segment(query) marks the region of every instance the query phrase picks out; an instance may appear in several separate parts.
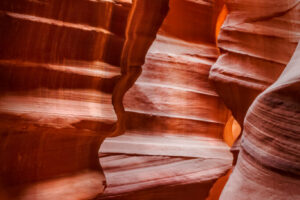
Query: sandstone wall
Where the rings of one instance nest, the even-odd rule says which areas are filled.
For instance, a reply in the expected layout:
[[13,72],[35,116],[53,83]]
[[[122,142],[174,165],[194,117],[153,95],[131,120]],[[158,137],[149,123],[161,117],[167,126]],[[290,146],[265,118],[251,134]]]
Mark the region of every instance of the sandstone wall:
[[[242,139],[235,145],[234,150],[242,149],[238,158],[237,165],[229,179],[220,199],[297,199],[299,195],[296,188],[299,187],[297,166],[299,165],[299,159],[297,141],[299,129],[297,123],[299,102],[297,76],[299,70],[296,66],[298,61],[298,51],[295,52],[294,57],[290,60],[300,39],[299,19],[299,1],[233,1],[229,0],[225,2],[228,9],[228,14],[220,32],[217,44],[221,51],[221,55],[210,71],[210,78],[215,84],[218,93],[226,105],[232,112],[234,116],[244,129]],[[238,146],[241,140],[241,147]],[[271,85],[276,80],[278,81]]]
[[[108,1],[69,0],[61,1],[52,0],[46,1],[0,1],[0,66],[0,87],[1,93],[0,98],[1,136],[0,143],[0,173],[3,195],[10,199],[90,199],[102,192],[105,186],[105,180],[98,159],[98,150],[104,138],[114,132],[118,127],[117,108],[113,108],[112,97],[122,93],[122,89],[116,87],[124,76],[124,59],[131,62],[132,57],[125,52],[134,46],[140,48],[135,58],[142,65],[146,53],[156,34],[158,28],[150,29],[146,27],[159,27],[164,17],[165,10],[160,10],[165,1],[158,1],[150,5],[163,15],[156,14],[153,18],[154,9],[149,9],[146,14],[135,16],[134,20],[130,18],[130,13],[145,9],[147,2],[137,1],[116,0]],[[133,26],[140,21],[146,22],[142,26]]]
[[242,124],[246,113],[249,107],[257,95],[274,82],[279,76],[289,61],[295,49],[299,39],[299,27],[297,24],[299,20],[299,1],[295,0],[281,1],[261,0],[253,1],[247,0],[235,1],[227,0],[225,3],[228,10],[228,14],[224,23],[221,28],[220,34],[218,38],[218,46],[221,50],[221,54],[217,61],[213,66],[210,73],[210,78],[214,81],[218,93],[222,98],[227,107],[232,111],[233,115],[241,125]]
[[145,63],[142,67],[141,75],[125,95],[124,102],[126,125],[125,135],[106,139],[100,147],[100,162],[104,170],[107,182],[107,187],[101,199],[205,199],[215,181],[230,169],[232,161],[232,156],[227,145],[223,140],[223,130],[230,114],[208,78],[210,69],[218,57],[219,52],[216,46],[215,37],[217,19],[222,7],[222,3],[198,1],[183,1],[169,0],[169,11],[163,23],[155,40],[147,53]]
[[299,176],[300,169],[299,150],[300,122],[299,124],[300,114],[300,95],[299,91],[300,85],[300,72],[299,68],[300,56],[300,46],[299,44],[291,60],[276,82],[267,89],[256,98],[247,113],[244,124],[244,128],[241,145],[241,150],[237,164],[228,182],[225,187],[220,199],[283,199],[296,199],[300,198],[300,194],[298,189],[300,185]]

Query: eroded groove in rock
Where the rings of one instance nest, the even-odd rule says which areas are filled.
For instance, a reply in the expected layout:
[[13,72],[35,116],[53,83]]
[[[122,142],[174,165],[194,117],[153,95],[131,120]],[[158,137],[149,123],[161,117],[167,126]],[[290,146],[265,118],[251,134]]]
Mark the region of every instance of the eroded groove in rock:
[[291,60],[276,82],[273,84],[257,97],[249,109],[245,118],[244,129],[241,145],[241,152],[239,156],[237,164],[221,196],[221,199],[232,199],[233,197],[239,199],[249,199],[249,197],[256,199],[300,199],[300,194],[299,190],[300,182],[299,180],[300,174],[299,148],[300,124],[300,94],[299,90],[300,86],[300,73],[299,69],[300,59],[300,43],[298,46]]

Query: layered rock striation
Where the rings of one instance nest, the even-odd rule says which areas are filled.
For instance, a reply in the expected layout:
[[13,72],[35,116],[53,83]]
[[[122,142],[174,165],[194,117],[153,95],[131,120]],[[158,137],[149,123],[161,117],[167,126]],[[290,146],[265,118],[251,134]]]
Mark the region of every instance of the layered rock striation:
[[[144,1],[129,1],[125,0],[99,1],[76,0],[72,1],[31,1],[24,0],[20,1],[0,1],[0,8],[0,47],[0,91],[0,116],[1,120],[0,147],[0,175],[1,195],[9,199],[90,199],[102,192],[105,186],[105,180],[98,158],[98,152],[100,145],[105,137],[112,134],[118,127],[118,109],[112,104],[113,96],[124,93],[118,86],[124,76],[124,61],[132,61],[132,53],[128,53],[128,49],[140,48],[135,58],[142,64],[146,53],[156,34],[157,30],[148,27],[159,27],[166,12],[158,9],[162,15],[154,15],[154,10],[148,9],[146,22],[144,14],[140,12],[134,19],[129,15],[142,7],[147,7]],[[151,4],[152,8],[160,8],[161,0]]]
[[[241,147],[237,144],[233,145],[235,150],[242,148],[238,158],[237,165],[229,179],[220,199],[297,199],[299,195],[296,188],[299,187],[299,176],[297,167],[299,163],[299,156],[297,152],[297,135],[299,131],[297,119],[299,96],[296,88],[300,85],[297,82],[298,78],[297,59],[299,53],[296,51],[291,61],[290,60],[300,39],[299,19],[299,1],[235,1],[227,0],[228,14],[219,34],[218,44],[222,53],[210,71],[210,78],[214,83],[218,93],[239,123],[243,125],[243,135],[241,140]],[[278,81],[271,85],[276,80]]]
[[237,164],[222,194],[220,199],[254,199],[296,199],[300,198],[299,188],[300,184],[299,176],[300,168],[299,151],[300,121],[300,72],[299,68],[300,58],[300,46],[299,44],[291,60],[276,82],[267,89],[256,98],[247,113],[244,124],[244,129],[241,144],[241,150]]
[[[216,199],[230,174],[233,159],[227,144],[232,145],[240,130],[235,118],[244,128],[240,155],[236,166],[220,199],[297,199],[299,183],[299,97],[299,47],[290,61],[299,40],[299,0],[280,1],[234,0],[218,1],[186,0],[72,0],[57,1],[2,0],[0,4],[0,187],[0,199],[34,199],[38,200],[57,199],[206,199],[211,190],[210,199]],[[225,23],[220,27],[227,13]]]
[[241,125],[243,123],[245,115],[249,107],[257,95],[274,82],[279,76],[289,61],[294,51],[299,40],[299,27],[297,24],[299,20],[299,1],[295,0],[285,1],[271,1],[267,0],[263,1],[243,1],[245,0],[235,1],[227,0],[225,3],[228,10],[228,14],[222,27],[218,39],[218,47],[220,48],[221,54],[217,61],[213,66],[210,73],[210,78],[215,84],[218,93],[222,98],[227,107],[232,111],[233,115]]
[[[232,156],[227,145],[223,140],[223,130],[229,118],[230,114],[208,79],[210,69],[218,57],[219,53],[215,41],[216,24],[222,5],[216,2],[192,1],[169,1],[169,12],[163,23],[155,40],[147,53],[145,63],[142,67],[141,75],[125,95],[124,100],[126,130],[124,135],[106,139],[100,147],[100,162],[103,167],[107,182],[107,187],[100,199],[205,199],[215,181],[230,169],[232,161]],[[196,20],[196,16],[208,20]],[[188,21],[192,23],[183,23]]]

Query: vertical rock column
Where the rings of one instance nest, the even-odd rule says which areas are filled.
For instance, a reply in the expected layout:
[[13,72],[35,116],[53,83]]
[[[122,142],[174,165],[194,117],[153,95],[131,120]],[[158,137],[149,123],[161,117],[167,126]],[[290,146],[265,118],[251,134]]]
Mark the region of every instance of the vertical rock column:
[[163,21],[168,11],[169,0],[160,0],[153,2],[146,0],[133,0],[133,7],[130,14],[128,18],[126,30],[126,38],[124,46],[122,50],[120,66],[122,75],[115,88],[113,94],[113,99],[112,99],[115,110],[118,117],[118,122],[116,128],[111,136],[115,136],[120,135],[124,133],[126,128],[125,125],[126,121],[125,110],[123,104],[123,98],[125,94],[132,86],[137,79],[141,73],[142,69],[141,68],[145,61],[145,57],[149,48],[154,40],[157,32]]

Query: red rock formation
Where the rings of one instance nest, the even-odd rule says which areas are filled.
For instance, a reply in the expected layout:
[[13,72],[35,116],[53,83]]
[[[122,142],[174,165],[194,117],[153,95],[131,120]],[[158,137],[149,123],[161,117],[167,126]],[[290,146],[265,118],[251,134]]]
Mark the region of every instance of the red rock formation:
[[[1,84],[0,109],[1,124],[0,143],[0,182],[8,199],[90,199],[102,192],[105,182],[98,159],[98,150],[103,139],[113,131],[113,126],[117,120],[112,103],[112,94],[122,94],[122,89],[114,87],[123,77],[125,67],[131,67],[132,61],[132,48],[139,48],[139,52],[135,58],[140,62],[133,65],[141,65],[146,53],[154,38],[158,28],[149,30],[149,27],[159,27],[164,17],[164,12],[160,15],[153,16],[153,9],[148,10],[146,23],[141,28],[140,23],[145,21],[144,14],[137,16],[133,19],[127,17],[131,9],[133,13],[140,5],[148,6],[142,3],[138,6],[126,0],[100,1],[88,1],[84,0],[68,1],[23,1],[0,1],[1,16],[0,45]],[[121,72],[118,66],[127,59],[129,64],[121,65]],[[155,8],[159,8],[160,2],[150,4]]]
[[[0,4],[0,133],[0,198],[28,200],[77,199],[207,199],[218,199],[222,189],[230,173],[232,158],[227,144],[237,149],[238,145],[233,143],[241,131],[234,117],[242,125],[247,111],[256,96],[276,80],[290,59],[299,39],[299,0],[282,1],[278,0],[225,0],[210,1],[196,0],[134,0],[51,0],[47,1],[33,0],[2,0]],[[286,199],[286,192],[291,192],[291,199],[300,197],[297,191],[299,184],[299,146],[295,141],[299,140],[299,74],[296,68],[300,49],[294,57],[277,82],[258,97],[249,110],[245,120],[241,154],[237,165],[222,195],[221,199]],[[99,161],[98,149],[106,136],[119,136],[106,139],[100,150],[100,161],[105,174],[105,179]],[[215,39],[219,34],[218,51]],[[227,13],[225,24],[220,27]],[[101,194],[105,186],[107,181],[107,189]]]
[[[257,95],[265,89],[276,80],[290,59],[299,39],[299,28],[296,24],[299,19],[299,2],[295,0],[287,1],[272,1],[268,0],[260,1],[228,0],[225,2],[228,9],[228,14],[224,23],[221,28],[218,40],[218,46],[221,50],[221,54],[217,61],[213,66],[210,72],[210,78],[215,84],[216,90],[226,105],[232,112],[233,115],[239,124],[243,125],[245,115],[249,107]],[[234,153],[236,159],[239,149],[240,137],[233,146],[231,151]]]
[[228,180],[232,172],[232,170],[229,170],[226,174],[217,180],[211,189],[208,197],[206,200],[217,200],[219,199],[222,192],[224,188],[224,187]]
[[300,173],[300,153],[299,137],[300,135],[300,72],[299,68],[300,60],[300,45],[299,43],[297,49],[289,63],[276,82],[257,97],[249,109],[246,116],[244,124],[244,130],[241,145],[241,152],[239,156],[237,164],[222,194],[220,199],[277,199],[300,199],[300,193],[299,191],[300,181],[299,177]]
[[[209,81],[208,76],[211,65],[217,60],[218,52],[215,42],[216,21],[222,6],[216,3],[195,1],[170,1],[170,9],[156,39],[148,51],[141,75],[130,90],[126,94],[124,98],[124,105],[126,112],[126,130],[125,135],[105,140],[100,149],[100,162],[103,167],[107,182],[107,188],[100,199],[195,199],[206,199],[212,184],[230,168],[232,159],[228,146],[222,140],[224,127],[228,119],[229,113]],[[208,20],[196,20],[195,16],[206,19]],[[188,195],[183,192],[190,187]],[[183,23],[188,20],[192,23]]]
[[[299,39],[299,27],[296,25],[299,20],[299,1],[235,1],[227,0],[226,5],[229,12],[220,32],[218,44],[221,50],[221,55],[210,71],[210,77],[214,82],[218,92],[229,109],[231,109],[234,115],[240,124],[243,124],[245,115],[249,107],[257,95],[265,89],[276,80],[290,59]],[[272,180],[260,175],[266,172],[259,172],[259,169],[249,169],[249,157],[243,153],[240,157],[239,165],[246,165],[236,170],[230,182],[226,187],[223,197],[225,199],[246,199],[250,198],[263,199],[268,197],[263,192],[264,187],[255,186],[258,194],[254,195],[251,191],[253,190],[253,185],[245,183],[240,187],[240,180],[248,181],[249,177],[243,177],[246,173],[251,175],[251,179],[254,184],[263,184],[257,180],[265,181],[265,184],[271,184]],[[236,156],[239,148],[239,141],[232,149]],[[253,160],[259,159],[261,151],[258,148],[254,150],[257,154]],[[243,171],[244,175],[240,175],[240,171]],[[273,198],[278,200],[278,196]],[[272,186],[270,191],[274,189]],[[286,124],[287,128],[290,125]]]
[[144,63],[146,54],[153,41],[160,26],[167,13],[168,9],[169,0],[159,0],[152,4],[150,1],[140,1],[136,0],[133,5],[133,9],[132,9],[128,19],[126,30],[126,40],[124,46],[122,50],[120,66],[122,75],[116,86],[114,90],[112,99],[115,110],[118,117],[117,127],[111,135],[112,136],[116,136],[124,133],[126,128],[126,121],[125,110],[123,104],[123,98],[125,94],[132,86],[141,73],[141,67]]
[[[140,196],[145,196],[145,199],[181,199],[183,194],[189,199],[199,198],[200,199],[205,199],[214,181],[222,175],[230,168],[232,160],[228,147],[220,140],[211,139],[203,137],[192,137],[190,136],[180,137],[173,135],[159,135],[155,136],[129,133],[125,133],[125,135],[114,138],[110,138],[105,140],[100,149],[101,154],[100,161],[105,173],[107,183],[107,187],[103,195],[100,199],[132,199],[137,192]],[[184,193],[187,188],[191,192],[188,194]],[[177,188],[175,192],[173,188]]]
[[210,73],[210,77],[215,83],[216,89],[226,105],[232,112],[237,121],[242,125],[246,113],[249,107],[257,95],[265,89],[276,80],[290,59],[296,47],[299,37],[299,28],[296,24],[299,19],[299,2],[296,0],[280,1],[266,0],[262,1],[258,0],[254,1],[246,0],[227,0],[226,5],[229,11],[226,19],[221,29],[218,41],[218,46],[221,51],[221,55],[217,61],[213,66]]

